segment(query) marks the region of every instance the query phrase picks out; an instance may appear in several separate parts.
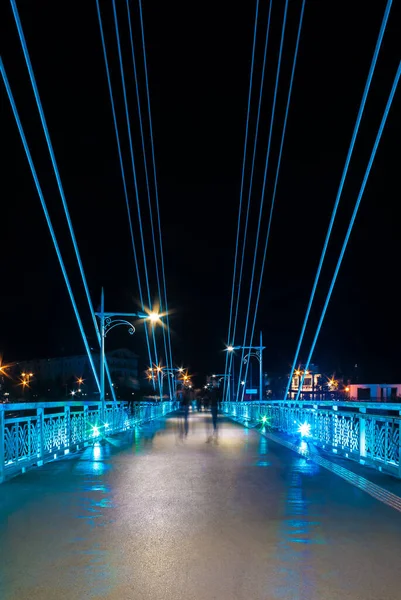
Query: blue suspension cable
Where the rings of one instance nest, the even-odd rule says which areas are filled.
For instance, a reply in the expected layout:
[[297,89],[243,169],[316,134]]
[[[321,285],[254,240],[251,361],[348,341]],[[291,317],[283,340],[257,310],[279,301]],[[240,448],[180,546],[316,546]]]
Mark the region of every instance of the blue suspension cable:
[[[262,284],[268,245],[273,213],[273,209],[275,202],[277,187],[280,170],[285,136],[293,85],[297,60],[300,38],[301,34],[306,0],[303,0],[301,10],[295,49],[291,75],[285,114],[279,153],[274,185],[272,197],[272,201],[264,250],[256,302],[250,342],[251,347],[253,345],[253,341],[255,329]],[[249,365],[249,361],[246,363],[245,382],[247,378]]]
[[[163,310],[162,297],[159,272],[159,268],[157,250],[152,207],[148,171],[147,165],[145,145],[143,125],[139,89],[136,62],[132,29],[131,16],[129,5],[129,0],[126,1],[128,20],[134,75],[137,103],[140,127],[141,141],[143,156],[145,176],[147,192],[149,212],[155,261],[157,283],[160,306],[160,314]],[[172,368],[172,365],[169,364],[169,356],[168,352],[165,328],[162,326],[163,340],[167,367]],[[171,378],[168,376],[168,384],[170,396],[170,400],[172,397],[172,391]]]
[[[132,138],[129,112],[122,56],[119,29],[116,8],[115,0],[112,0],[114,20],[121,77],[126,120],[131,160],[134,181],[134,185],[139,227],[140,233],[142,254],[144,265],[145,278],[148,298],[149,307],[152,306],[148,271],[142,221],[136,170],[134,152]],[[157,366],[159,363],[157,351],[154,325],[151,321],[151,330],[155,357]],[[158,371],[158,381],[160,396],[162,401],[162,379]]]
[[316,331],[299,386],[296,398],[298,402],[303,385],[304,379],[310,363],[328,306],[339,271],[349,239],[366,186],[375,157],[391,106],[399,81],[401,73],[401,61],[400,61],[393,84],[380,125],[372,151],[359,193],[339,257],[326,299],[325,303],[323,307]]
[[[264,82],[267,52],[271,18],[272,0],[271,1],[269,7],[268,19],[264,51],[261,82],[257,114],[256,129],[254,139],[252,162],[248,195],[246,218],[240,268],[239,281],[236,302],[235,314],[232,338],[232,344],[234,345],[238,315],[241,286],[244,262],[248,225],[250,210],[253,181],[257,145],[259,129],[260,117],[262,101]],[[233,353],[231,353],[230,359],[229,372],[231,372],[233,356]]]
[[359,109],[350,144],[342,175],[337,193],[336,199],[326,236],[313,286],[299,339],[285,393],[284,400],[287,398],[293,375],[295,370],[311,309],[322,268],[338,207],[341,197],[356,139],[359,129],[365,106],[370,87],[387,23],[392,3],[392,0],[388,0],[376,45],[368,75]]
[[167,295],[167,290],[165,273],[163,247],[162,241],[161,226],[158,191],[155,156],[153,130],[151,113],[150,98],[148,76],[147,66],[146,51],[142,10],[141,0],[139,0],[139,6],[141,30],[144,63],[144,67],[146,87],[150,134],[153,168],[156,206],[158,227],[161,262],[163,283],[164,299],[164,304],[166,315],[166,322],[168,338],[170,367],[173,368],[171,341]]
[[[87,300],[94,325],[99,345],[100,347],[101,341],[100,332],[94,311],[86,278],[75,235],[65,195],[52,144],[39,93],[30,58],[18,11],[15,0],[10,0],[19,36],[30,78],[35,98],[46,140],[51,160],[62,202],[77,260],[86,295]],[[107,357],[105,357],[105,366],[112,396],[114,401],[116,401],[115,391],[112,385],[111,377],[107,361]]]
[[[138,261],[133,230],[131,214],[130,210],[125,172],[122,156],[122,152],[116,115],[115,105],[112,90],[109,66],[102,22],[99,4],[99,0],[96,0],[97,9],[104,59],[105,63],[108,86],[113,118],[114,127],[116,135],[117,146],[121,172],[123,183],[124,194],[128,217],[129,227],[133,251],[141,306],[143,312],[145,312],[145,307],[140,276]],[[144,325],[147,348],[148,352],[149,364],[152,365],[153,363],[152,355],[149,341],[149,337],[146,322]],[[153,386],[155,385],[152,379]]]
[[[248,139],[251,102],[253,79],[255,56],[259,4],[259,0],[256,1],[256,9],[253,40],[251,65],[250,74],[250,79],[248,95],[247,112],[245,133],[244,150],[242,165],[242,169],[240,189],[240,195],[238,216],[235,253],[230,309],[229,323],[227,341],[228,345],[234,345],[234,336],[232,336],[232,323],[234,302],[235,286],[237,275],[237,263],[239,247],[239,241],[241,225],[241,219],[244,183]],[[225,374],[223,386],[223,398],[225,397],[226,389],[227,372],[228,362],[228,353],[226,353],[225,370]],[[230,367],[229,376],[231,379],[231,364],[234,357],[230,357]]]
[[[279,78],[281,67],[282,54],[287,16],[288,6],[288,0],[286,0],[284,12],[277,69],[272,110],[271,116],[267,150],[260,206],[259,217],[256,237],[254,258],[253,263],[249,295],[248,307],[247,312],[243,343],[242,346],[246,346],[246,341],[249,319],[253,288],[259,240],[266,184],[267,172],[269,161],[272,135],[276,104]],[[237,398],[239,395],[241,382],[242,368],[244,357],[244,349],[242,347],[240,369],[237,391]],[[270,215],[272,215],[273,203],[271,206]]]
[[3,79],[16,122],[35,184],[45,216],[46,220],[52,239],[67,288],[80,331],[91,367],[96,384],[100,392],[100,384],[90,349],[76,303],[64,263],[61,254],[60,250],[47,207],[31,155],[19,116],[2,60],[0,57],[0,68]]

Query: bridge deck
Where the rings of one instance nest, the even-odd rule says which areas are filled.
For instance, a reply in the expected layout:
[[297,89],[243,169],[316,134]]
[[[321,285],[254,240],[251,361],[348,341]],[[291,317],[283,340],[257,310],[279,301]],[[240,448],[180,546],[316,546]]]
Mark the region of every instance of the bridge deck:
[[0,486],[0,595],[3,600],[86,600],[398,600],[401,586],[401,514],[331,473],[291,451],[227,420],[222,420],[218,445],[205,443],[207,415],[190,415],[190,429],[187,439],[181,439],[179,417],[174,415],[156,424],[146,426],[137,434],[124,434],[103,445],[88,448],[82,453],[31,471]]

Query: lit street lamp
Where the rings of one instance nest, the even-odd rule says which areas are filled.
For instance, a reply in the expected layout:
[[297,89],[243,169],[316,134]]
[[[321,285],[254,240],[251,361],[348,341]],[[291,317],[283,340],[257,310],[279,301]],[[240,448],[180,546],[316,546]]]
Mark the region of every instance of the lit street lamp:
[[163,383],[163,379],[168,376],[172,377],[174,382],[174,395],[177,391],[178,380],[176,376],[177,373],[183,373],[184,371],[183,367],[178,368],[174,368],[157,366],[156,367],[148,369],[148,380],[154,380],[156,376],[153,373],[154,371],[159,374]]
[[21,385],[23,386],[23,390],[24,389],[30,385],[31,379],[34,375],[32,372],[28,373],[23,372],[24,373],[21,373],[22,380],[21,381]]
[[[225,349],[231,353],[237,350],[248,350],[247,354],[244,355],[243,359],[243,363],[246,364],[251,357],[255,357],[259,363],[259,386],[260,400],[264,399],[263,398],[263,357],[262,353],[265,348],[262,343],[262,332],[260,332],[260,346],[234,346],[230,345]],[[241,385],[243,386],[242,400],[244,398],[245,388],[245,381],[241,381]],[[229,391],[229,387],[227,388],[227,395]],[[235,383],[233,379],[233,388]],[[229,380],[228,380],[230,385],[230,378]]]
[[101,298],[101,305],[100,312],[95,313],[100,320],[101,349],[100,358],[100,400],[102,404],[102,416],[105,417],[105,339],[108,332],[115,327],[122,325],[126,325],[128,328],[128,334],[133,335],[135,331],[135,328],[132,323],[121,317],[137,317],[141,319],[149,320],[153,323],[160,321],[160,316],[155,311],[149,314],[137,313],[130,313],[108,312],[104,312],[104,291],[102,287]]

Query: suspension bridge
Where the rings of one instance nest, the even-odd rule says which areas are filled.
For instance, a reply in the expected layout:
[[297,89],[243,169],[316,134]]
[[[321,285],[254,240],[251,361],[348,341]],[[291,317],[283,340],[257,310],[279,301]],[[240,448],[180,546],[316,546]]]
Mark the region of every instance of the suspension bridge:
[[[259,90],[254,91],[261,22],[259,0],[256,0],[236,239],[224,371],[219,375],[222,389],[217,429],[209,412],[190,402],[182,411],[174,385],[176,370],[170,324],[159,192],[142,4],[111,2],[110,18],[106,23],[101,1],[94,2],[120,175],[139,303],[138,312],[112,312],[102,289],[100,310],[95,310],[47,121],[17,2],[10,0],[11,10],[75,258],[90,317],[91,334],[70,275],[71,266],[53,223],[48,200],[10,81],[8,64],[0,57],[0,70],[10,109],[29,167],[98,393],[95,399],[0,404],[0,593],[3,600],[101,599],[264,600],[395,600],[399,598],[401,537],[401,403],[304,401],[300,396],[380,143],[390,117],[401,74],[400,60],[394,70],[352,213],[321,310],[295,399],[289,397],[289,388],[305,344],[305,336],[348,172],[391,15],[392,0],[385,4],[349,145],[285,392],[279,401],[266,401],[261,382],[256,402],[243,400],[251,355],[258,357],[262,382],[262,334],[258,347],[255,335],[283,152],[304,22],[311,7],[305,0],[299,2],[289,81],[282,82],[282,59],[287,37],[289,0],[281,3],[281,22],[276,23],[271,1],[266,16]],[[132,334],[141,329],[155,400],[130,403],[116,396],[105,348],[108,332],[122,325]],[[252,206],[258,186],[255,177],[267,69],[274,73],[259,204]],[[275,70],[269,52],[273,28],[280,31]],[[282,122],[278,123],[279,86],[287,90]],[[121,22],[128,32],[129,52],[124,52],[121,37]],[[248,285],[244,284],[249,246],[253,249]],[[100,369],[96,364],[89,339],[95,339],[99,349]],[[279,130],[279,150],[273,162],[272,140]],[[256,231],[250,228],[251,210],[257,211]],[[240,369],[234,378],[234,354],[240,355]],[[116,102],[116,72],[119,76],[120,102]],[[167,395],[163,390],[163,373],[167,374]],[[256,119],[251,118],[256,94]],[[122,120],[127,144],[122,143]],[[111,30],[116,52],[111,52]]]

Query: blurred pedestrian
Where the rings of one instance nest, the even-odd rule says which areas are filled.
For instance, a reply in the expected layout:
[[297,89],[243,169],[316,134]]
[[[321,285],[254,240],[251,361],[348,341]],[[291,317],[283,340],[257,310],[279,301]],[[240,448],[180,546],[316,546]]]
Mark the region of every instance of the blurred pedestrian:
[[211,413],[212,421],[212,429],[213,427],[212,435],[208,436],[207,442],[214,440],[217,444],[218,440],[218,410],[219,396],[219,392],[217,388],[212,388],[208,395],[209,405]]
[[181,407],[183,412],[184,418],[184,432],[185,438],[188,434],[189,426],[188,418],[189,412],[189,407],[191,400],[190,396],[189,391],[188,389],[184,389],[182,392]]

